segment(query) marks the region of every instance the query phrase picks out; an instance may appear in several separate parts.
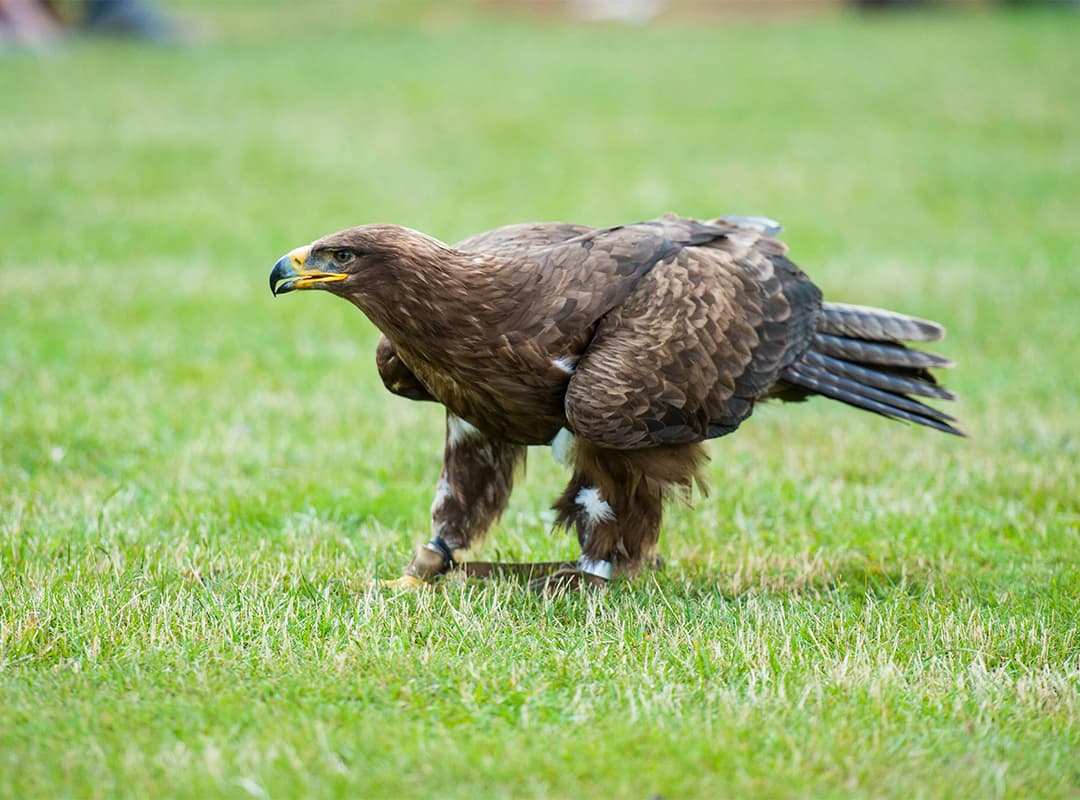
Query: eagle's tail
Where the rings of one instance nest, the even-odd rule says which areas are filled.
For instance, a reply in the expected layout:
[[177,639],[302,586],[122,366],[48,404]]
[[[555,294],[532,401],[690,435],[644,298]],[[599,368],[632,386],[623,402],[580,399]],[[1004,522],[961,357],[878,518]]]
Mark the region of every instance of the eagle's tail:
[[941,339],[945,329],[936,323],[877,308],[825,302],[810,348],[798,359],[783,370],[780,379],[796,390],[794,395],[819,394],[894,419],[916,423],[955,435],[966,435],[953,425],[955,418],[915,399],[911,395],[947,400],[957,399],[953,393],[938,385],[929,369],[951,367],[955,363],[939,355],[906,347],[902,342],[927,342]]

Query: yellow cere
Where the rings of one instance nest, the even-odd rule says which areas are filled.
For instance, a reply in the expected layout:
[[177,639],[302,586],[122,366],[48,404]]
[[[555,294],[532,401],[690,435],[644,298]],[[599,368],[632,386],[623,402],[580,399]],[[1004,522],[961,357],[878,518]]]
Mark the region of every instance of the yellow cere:
[[297,268],[302,268],[305,264],[311,249],[310,245],[296,248],[289,253],[290,262]]

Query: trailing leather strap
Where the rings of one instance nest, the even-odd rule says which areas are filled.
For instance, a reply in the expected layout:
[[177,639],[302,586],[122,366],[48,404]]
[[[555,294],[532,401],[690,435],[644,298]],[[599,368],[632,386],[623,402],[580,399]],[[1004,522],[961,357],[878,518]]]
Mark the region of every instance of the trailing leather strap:
[[580,572],[605,582],[611,581],[612,573],[612,566],[610,562],[601,560],[590,560],[583,557],[575,561],[509,563],[505,562],[466,562],[459,565],[459,569],[468,577],[484,579],[511,577],[527,581],[532,581],[561,572]]
[[460,565],[460,569],[468,577],[480,579],[490,579],[510,577],[528,581],[539,577],[543,577],[562,569],[573,566],[575,562],[561,562],[465,562]]
[[580,558],[576,561],[528,562],[491,562],[479,561],[459,562],[455,560],[451,549],[442,537],[436,536],[419,549],[406,570],[406,574],[427,582],[452,570],[459,570],[467,577],[481,579],[514,578],[526,581],[531,581],[564,571],[579,571],[607,582],[611,577],[611,564],[607,561]]

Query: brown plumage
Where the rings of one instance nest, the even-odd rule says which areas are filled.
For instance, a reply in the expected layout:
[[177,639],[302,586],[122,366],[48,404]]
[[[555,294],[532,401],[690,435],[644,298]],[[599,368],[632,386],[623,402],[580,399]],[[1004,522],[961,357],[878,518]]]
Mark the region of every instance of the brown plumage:
[[366,225],[331,234],[280,259],[270,278],[275,294],[306,288],[321,288],[353,302],[382,331],[375,358],[387,389],[412,400],[440,402],[449,414],[443,469],[432,510],[434,539],[414,560],[409,573],[428,579],[451,565],[450,552],[475,545],[507,504],[515,470],[528,445],[552,445],[573,469],[570,483],[555,505],[559,524],[576,529],[584,557],[579,567],[561,573],[566,581],[597,581],[610,564],[633,572],[656,546],[665,498],[697,481],[705,456],[701,442],[734,432],[762,399],[800,400],[816,393],[892,418],[958,434],[953,418],[913,397],[953,399],[928,370],[952,365],[947,359],[902,344],[941,339],[942,326],[880,309],[822,302],[820,291],[786,255],[786,247],[773,237],[780,227],[760,217],[727,217],[705,222],[672,216],[603,230],[561,223],[512,225],[466,239],[452,247],[417,232],[390,225]]

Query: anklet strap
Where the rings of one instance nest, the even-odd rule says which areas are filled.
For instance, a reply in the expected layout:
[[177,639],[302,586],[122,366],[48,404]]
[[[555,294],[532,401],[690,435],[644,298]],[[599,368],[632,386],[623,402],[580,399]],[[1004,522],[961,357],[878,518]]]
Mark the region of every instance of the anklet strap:
[[453,556],[452,550],[444,539],[440,536],[436,535],[424,547],[435,552],[442,556],[448,569],[455,569],[458,565]]
[[610,580],[612,576],[612,566],[611,562],[604,560],[594,560],[581,556],[577,562],[577,567],[581,572],[598,577],[606,581]]

